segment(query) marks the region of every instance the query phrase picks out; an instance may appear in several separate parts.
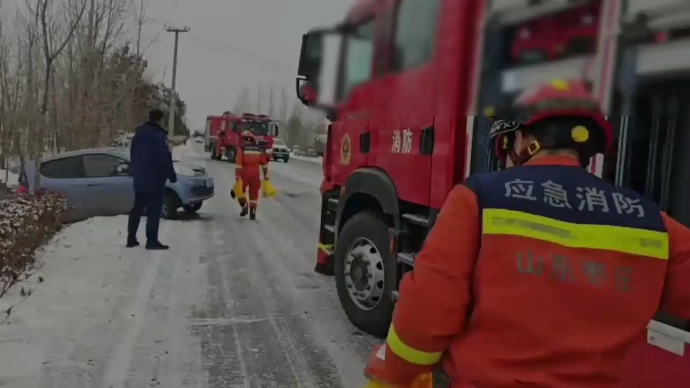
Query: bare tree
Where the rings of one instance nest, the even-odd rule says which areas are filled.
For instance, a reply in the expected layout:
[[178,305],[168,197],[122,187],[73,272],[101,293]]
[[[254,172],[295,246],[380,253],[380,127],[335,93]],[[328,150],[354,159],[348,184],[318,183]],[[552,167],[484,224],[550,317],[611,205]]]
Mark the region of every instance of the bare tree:
[[[30,158],[39,164],[44,153],[51,148],[53,152],[106,145],[116,137],[131,129],[159,99],[163,91],[155,86],[144,74],[147,64],[143,56],[147,46],[141,32],[149,21],[145,14],[147,0],[25,0],[17,5],[17,16],[11,26],[0,23],[0,165],[5,166],[8,160],[19,159],[21,166],[20,175],[24,172],[24,161]],[[130,35],[125,26],[133,20],[137,28]],[[34,182],[36,190],[41,182]],[[248,94],[247,105],[252,100]]]
[[288,118],[290,100],[286,89],[281,87],[281,91],[278,111],[278,115],[279,119],[283,124],[287,123]]
[[136,48],[136,55],[139,56],[141,55],[141,48],[142,30],[144,25],[147,20],[147,15],[145,7],[146,1],[144,0],[139,0],[139,7],[138,12],[136,15],[136,25],[137,29]]
[[[69,8],[65,6],[56,16],[55,6],[55,0],[38,0],[36,12],[39,16],[41,29],[41,41],[44,64],[43,96],[40,108],[41,120],[36,140],[38,152],[36,153],[35,162],[36,172],[41,163],[41,158],[44,151],[44,145],[45,129],[49,124],[48,114],[47,116],[51,82],[51,77],[53,73],[53,64],[58,55],[62,52],[67,44],[71,39],[84,13],[87,4],[87,0],[81,0],[76,15],[71,15]],[[35,175],[34,190],[40,189],[40,174],[36,173]]]
[[249,88],[243,87],[241,91],[233,108],[233,112],[237,114],[248,113],[251,108],[251,97],[250,93]]
[[262,114],[263,103],[262,86],[258,84],[257,89],[257,96],[255,110],[255,114]]
[[275,115],[275,108],[276,110],[275,103],[275,89],[273,84],[272,82],[269,86],[268,93],[269,93],[268,100],[268,111],[267,113],[270,118],[273,119]]

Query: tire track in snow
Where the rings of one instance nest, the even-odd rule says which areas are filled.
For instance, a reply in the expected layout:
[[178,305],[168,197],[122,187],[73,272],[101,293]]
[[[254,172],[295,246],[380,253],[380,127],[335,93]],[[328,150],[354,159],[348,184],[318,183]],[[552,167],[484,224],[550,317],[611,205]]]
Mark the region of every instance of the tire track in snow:
[[[266,269],[262,264],[266,248],[253,245],[251,236],[246,235],[249,220],[239,220],[237,206],[223,189],[230,187],[232,174],[214,174],[219,185],[218,198],[214,200],[214,226],[207,225],[208,234],[216,236],[208,243],[215,246],[206,257],[209,262],[209,280],[216,289],[223,286],[217,274],[220,267],[227,289],[226,296],[216,294],[211,296],[217,306],[209,306],[209,311],[215,311],[215,318],[226,319],[216,325],[216,339],[212,334],[201,341],[220,343],[222,334],[217,332],[218,328],[230,326],[238,335],[238,344],[227,341],[221,345],[223,352],[215,351],[226,355],[237,346],[241,352],[240,361],[235,354],[233,363],[225,364],[225,372],[241,372],[242,360],[246,366],[249,386],[302,387],[341,387],[340,376],[328,353],[312,340],[305,319],[281,290],[275,289],[275,270]],[[210,370],[210,387],[219,386],[223,383],[241,386],[247,382],[239,380],[218,377],[222,370]],[[216,363],[227,361],[211,355],[212,346],[206,344],[206,357],[216,357]],[[222,315],[218,304],[228,308]],[[251,321],[244,324],[241,318]]]
[[109,388],[124,388],[125,381],[130,369],[130,364],[135,346],[140,333],[143,328],[147,304],[149,297],[155,281],[159,266],[163,256],[163,252],[152,252],[152,258],[144,270],[135,295],[135,300],[126,311],[128,315],[132,317],[130,324],[123,337],[116,348],[113,356],[110,360],[103,379],[105,385]]

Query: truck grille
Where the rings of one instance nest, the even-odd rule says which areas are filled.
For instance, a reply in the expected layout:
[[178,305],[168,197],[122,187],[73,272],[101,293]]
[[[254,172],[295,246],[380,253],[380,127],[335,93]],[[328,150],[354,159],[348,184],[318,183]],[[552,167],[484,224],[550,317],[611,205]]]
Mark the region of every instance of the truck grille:
[[265,149],[269,148],[269,142],[265,141],[259,141],[258,144],[259,147]]

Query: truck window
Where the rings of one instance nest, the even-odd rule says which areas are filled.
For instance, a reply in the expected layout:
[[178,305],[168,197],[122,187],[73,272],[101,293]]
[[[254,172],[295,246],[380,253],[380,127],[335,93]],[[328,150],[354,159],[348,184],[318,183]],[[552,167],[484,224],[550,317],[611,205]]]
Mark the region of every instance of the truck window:
[[434,48],[440,4],[441,0],[399,0],[395,24],[395,33],[391,69],[395,72],[413,68],[430,61]]
[[346,36],[346,45],[345,66],[343,74],[343,84],[341,97],[345,96],[356,86],[370,79],[372,70],[372,62],[374,49],[373,42],[374,24],[376,19],[371,19],[353,28]]
[[269,131],[268,127],[268,123],[264,122],[245,121],[240,124],[240,133],[246,130],[250,131],[253,135],[258,136],[264,136],[268,135]]

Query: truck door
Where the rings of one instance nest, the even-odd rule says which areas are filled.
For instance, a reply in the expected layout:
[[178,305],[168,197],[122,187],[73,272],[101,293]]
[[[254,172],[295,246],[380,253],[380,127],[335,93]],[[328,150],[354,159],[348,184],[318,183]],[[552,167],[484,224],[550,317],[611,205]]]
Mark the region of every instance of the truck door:
[[396,184],[398,195],[402,200],[428,206],[430,197],[431,153],[433,149],[434,116],[436,104],[437,77],[435,44],[441,0],[391,0],[393,4],[390,45],[386,74],[381,79],[383,94],[379,96],[378,121],[380,125],[378,147],[376,154],[377,164],[390,174]]
[[353,22],[344,37],[344,43],[340,79],[338,87],[337,99],[345,102],[339,113],[339,119],[331,124],[333,137],[330,142],[327,152],[332,155],[328,158],[332,163],[332,173],[336,181],[344,181],[349,174],[358,167],[365,166],[370,164],[372,122],[373,110],[376,100],[375,91],[379,89],[378,82],[374,77],[374,69],[377,58],[376,35],[380,27],[379,7],[375,7],[356,22]]

